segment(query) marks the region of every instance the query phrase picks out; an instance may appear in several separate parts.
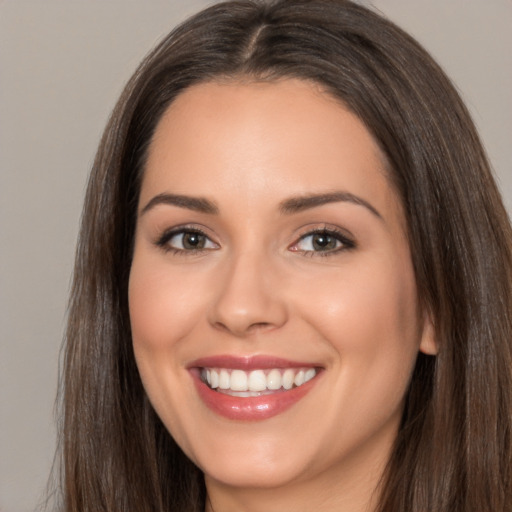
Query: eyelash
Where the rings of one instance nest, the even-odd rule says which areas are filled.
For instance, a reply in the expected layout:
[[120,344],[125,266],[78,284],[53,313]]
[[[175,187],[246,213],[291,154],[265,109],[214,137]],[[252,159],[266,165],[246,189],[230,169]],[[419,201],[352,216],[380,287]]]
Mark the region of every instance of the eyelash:
[[190,227],[185,226],[177,228],[173,228],[164,232],[157,240],[155,244],[160,248],[167,253],[172,253],[173,255],[184,256],[201,253],[212,250],[211,248],[198,248],[191,250],[176,248],[169,245],[170,240],[177,235],[194,234],[200,235],[211,242],[209,236],[202,230],[196,227]]
[[[356,244],[352,239],[348,238],[346,234],[335,228],[322,227],[308,231],[299,237],[297,241],[292,244],[288,249],[309,257],[317,257],[315,256],[325,257],[332,256],[340,252],[351,250],[356,248]],[[211,243],[216,245],[205,232],[196,227],[190,227],[185,226],[177,228],[173,228],[164,232],[156,241],[154,244],[167,253],[172,253],[173,255],[184,256],[196,255],[205,252],[213,250],[213,248],[199,248],[187,250],[170,246],[169,243],[172,238],[178,235],[195,234],[202,236]],[[321,251],[307,250],[295,248],[302,242],[308,238],[318,234],[334,238],[336,242],[340,242],[341,246],[330,250]]]
[[[299,237],[298,242],[294,242],[290,249],[309,257],[326,257],[333,256],[341,252],[351,250],[356,248],[356,244],[354,240],[348,238],[346,234],[336,228],[330,227],[323,227],[308,231]],[[297,247],[299,243],[310,237],[317,235],[325,235],[334,239],[341,244],[340,247],[331,250],[319,251],[293,249],[293,247]]]

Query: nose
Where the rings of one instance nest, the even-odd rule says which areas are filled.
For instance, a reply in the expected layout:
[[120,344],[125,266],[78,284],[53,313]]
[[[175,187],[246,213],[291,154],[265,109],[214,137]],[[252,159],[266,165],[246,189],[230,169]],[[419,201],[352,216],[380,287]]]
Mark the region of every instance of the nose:
[[255,333],[274,329],[282,326],[287,322],[288,314],[282,288],[282,283],[278,272],[269,261],[254,252],[248,252],[233,259],[225,264],[225,268],[219,274],[216,281],[217,291],[210,313],[209,321],[214,328],[229,332],[236,337],[245,337]]

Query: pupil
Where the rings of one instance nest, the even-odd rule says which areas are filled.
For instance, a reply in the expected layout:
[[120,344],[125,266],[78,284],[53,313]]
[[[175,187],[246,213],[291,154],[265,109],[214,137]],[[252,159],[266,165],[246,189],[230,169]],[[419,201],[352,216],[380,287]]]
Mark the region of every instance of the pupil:
[[325,234],[315,234],[313,238],[313,247],[318,250],[322,251],[323,250],[332,249],[336,249],[336,240],[332,236]]
[[184,248],[189,249],[194,249],[203,248],[205,244],[204,236],[198,233],[190,232],[192,233],[186,233],[183,238],[183,244]]

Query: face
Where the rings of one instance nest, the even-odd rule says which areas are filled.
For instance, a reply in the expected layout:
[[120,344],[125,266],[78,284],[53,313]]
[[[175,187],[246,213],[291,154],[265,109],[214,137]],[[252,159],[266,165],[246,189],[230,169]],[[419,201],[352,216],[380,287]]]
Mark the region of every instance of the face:
[[141,187],[134,253],[129,286],[129,301],[135,356],[144,387],[157,413],[181,448],[205,473],[208,481],[236,487],[275,487],[374,472],[388,457],[401,417],[404,396],[418,351],[433,351],[429,324],[420,312],[401,205],[387,177],[385,160],[368,131],[344,106],[312,84],[294,79],[268,83],[206,83],[189,88],[174,101],[156,128]]

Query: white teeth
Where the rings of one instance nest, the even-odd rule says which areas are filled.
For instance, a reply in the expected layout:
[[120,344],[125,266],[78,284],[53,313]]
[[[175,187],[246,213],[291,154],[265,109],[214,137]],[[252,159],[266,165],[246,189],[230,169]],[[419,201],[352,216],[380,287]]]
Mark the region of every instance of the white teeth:
[[210,371],[210,381],[208,381],[209,384],[212,389],[215,389],[219,387],[219,374],[217,371],[211,370]]
[[229,389],[230,387],[230,376],[227,370],[223,369],[221,371],[220,369],[219,380],[219,388],[222,389]]
[[305,372],[304,381],[305,382],[307,382],[312,379],[316,375],[316,371],[314,368],[310,368]]
[[295,374],[294,370],[290,369],[286,369],[284,373],[282,379],[282,387],[286,390],[288,390],[292,388],[294,382]]
[[266,378],[267,382],[266,386],[267,386],[269,390],[276,390],[280,389],[282,385],[282,381],[281,372],[277,369],[272,369],[269,373]]
[[248,389],[251,391],[263,391],[267,389],[267,378],[262,370],[256,370],[251,372],[250,371],[248,382]]
[[295,375],[294,382],[294,384],[297,386],[304,384],[304,376],[305,372],[302,370]]
[[248,372],[238,369],[229,369],[203,368],[201,374],[202,380],[208,384],[210,388],[222,390],[226,392],[232,392],[241,397],[260,396],[261,392],[270,391],[276,391],[281,389],[288,390],[302,385],[315,377],[317,373],[316,368],[288,368],[284,370],[276,368],[269,370],[265,370],[259,369]]
[[233,392],[233,396],[242,397],[254,397],[261,396],[261,393],[257,392],[249,391],[242,391],[240,392]]
[[248,380],[247,375],[244,371],[240,370],[232,370],[231,374],[230,385],[230,389],[234,391],[248,391]]

